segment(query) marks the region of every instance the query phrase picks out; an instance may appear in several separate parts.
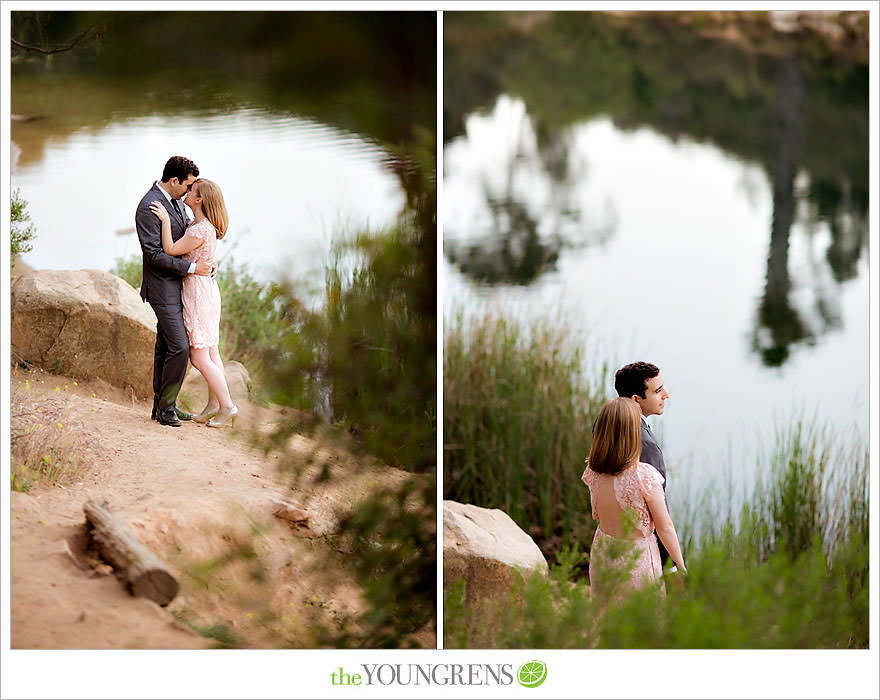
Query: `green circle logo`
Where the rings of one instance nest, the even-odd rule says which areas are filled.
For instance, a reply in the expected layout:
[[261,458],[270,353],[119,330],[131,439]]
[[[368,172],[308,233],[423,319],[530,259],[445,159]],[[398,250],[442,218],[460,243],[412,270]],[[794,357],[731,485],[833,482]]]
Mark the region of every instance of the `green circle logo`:
[[539,686],[545,681],[547,674],[547,669],[546,664],[540,661],[530,661],[521,665],[518,670],[518,682],[523,686],[529,688],[534,688]]

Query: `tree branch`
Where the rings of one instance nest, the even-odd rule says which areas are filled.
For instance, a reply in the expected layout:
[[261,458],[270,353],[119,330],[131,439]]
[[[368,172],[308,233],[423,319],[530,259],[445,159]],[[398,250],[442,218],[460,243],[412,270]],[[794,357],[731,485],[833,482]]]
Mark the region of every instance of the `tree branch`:
[[85,40],[94,27],[94,25],[89,25],[79,36],[72,40],[69,44],[51,49],[44,49],[38,46],[30,45],[20,42],[14,38],[11,38],[11,42],[15,46],[28,51],[33,51],[47,55],[67,51],[72,49]]

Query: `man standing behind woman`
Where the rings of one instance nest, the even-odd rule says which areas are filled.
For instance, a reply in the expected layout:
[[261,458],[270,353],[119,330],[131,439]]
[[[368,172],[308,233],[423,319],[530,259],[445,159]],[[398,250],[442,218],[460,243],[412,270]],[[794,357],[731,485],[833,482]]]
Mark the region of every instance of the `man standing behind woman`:
[[[219,324],[221,309],[221,300],[218,285],[212,277],[190,275],[183,279],[181,294],[184,324],[189,341],[191,362],[203,376],[209,388],[208,402],[202,412],[191,417],[198,422],[205,422],[212,427],[221,427],[232,424],[238,414],[238,410],[231,400],[219,351]],[[228,217],[222,192],[215,182],[202,178],[194,181],[184,201],[195,217],[181,238],[173,240],[169,212],[159,201],[151,202],[150,209],[161,222],[162,247],[165,253],[172,256],[181,256],[190,263],[215,265],[215,253],[218,240],[223,238],[228,228]]]

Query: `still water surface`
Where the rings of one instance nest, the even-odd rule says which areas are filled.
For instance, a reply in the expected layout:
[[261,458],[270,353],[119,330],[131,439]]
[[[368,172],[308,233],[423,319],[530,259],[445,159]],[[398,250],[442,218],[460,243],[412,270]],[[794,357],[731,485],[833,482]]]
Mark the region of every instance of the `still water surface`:
[[[332,240],[392,225],[405,200],[398,180],[382,166],[384,151],[366,138],[301,117],[250,106],[240,106],[222,114],[188,113],[165,115],[121,115],[98,126],[86,124],[54,134],[52,114],[41,120],[13,125],[12,187],[20,189],[37,230],[34,250],[21,258],[31,267],[59,269],[112,268],[117,258],[126,258],[141,253],[136,234],[130,231],[137,202],[160,175],[167,156],[180,153],[194,159],[203,175],[222,187],[230,217],[230,228],[217,253],[221,261],[231,255],[236,264],[246,264],[252,275],[261,281],[290,279],[312,294],[323,285],[322,265],[327,261]],[[40,142],[41,148],[28,150],[32,140]]]
[[[788,237],[787,270],[789,288],[787,303],[803,327],[779,349],[773,347],[780,332],[758,312],[772,294],[773,259],[768,242],[774,208],[773,185],[762,167],[714,146],[680,138],[674,140],[647,127],[623,131],[607,117],[578,122],[559,137],[565,148],[564,176],[559,178],[540,149],[523,101],[502,94],[491,109],[468,115],[464,133],[448,141],[444,155],[445,322],[455,313],[478,314],[490,309],[525,321],[553,314],[581,330],[589,370],[594,376],[605,361],[615,368],[636,359],[657,363],[671,394],[664,415],[651,418],[670,470],[670,504],[708,488],[743,492],[753,480],[758,458],[773,449],[775,426],[788,427],[799,417],[826,424],[846,442],[855,439],[868,443],[868,269],[866,252],[858,255],[851,278],[837,282],[826,256],[832,239],[828,224],[816,219],[805,201],[799,201]],[[795,193],[806,189],[809,176],[801,171],[795,180]]]

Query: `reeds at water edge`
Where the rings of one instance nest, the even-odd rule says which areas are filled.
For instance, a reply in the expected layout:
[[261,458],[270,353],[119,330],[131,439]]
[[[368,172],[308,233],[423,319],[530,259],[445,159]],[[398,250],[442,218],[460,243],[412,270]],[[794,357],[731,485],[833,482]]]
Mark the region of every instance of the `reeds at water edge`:
[[607,366],[601,366],[595,377],[587,374],[581,345],[548,319],[527,327],[521,323],[489,315],[467,321],[460,313],[445,325],[443,362],[444,402],[444,498],[502,509],[526,531],[543,541],[593,537],[588,495],[577,480],[590,447],[592,423],[606,397],[602,387],[607,385]]

